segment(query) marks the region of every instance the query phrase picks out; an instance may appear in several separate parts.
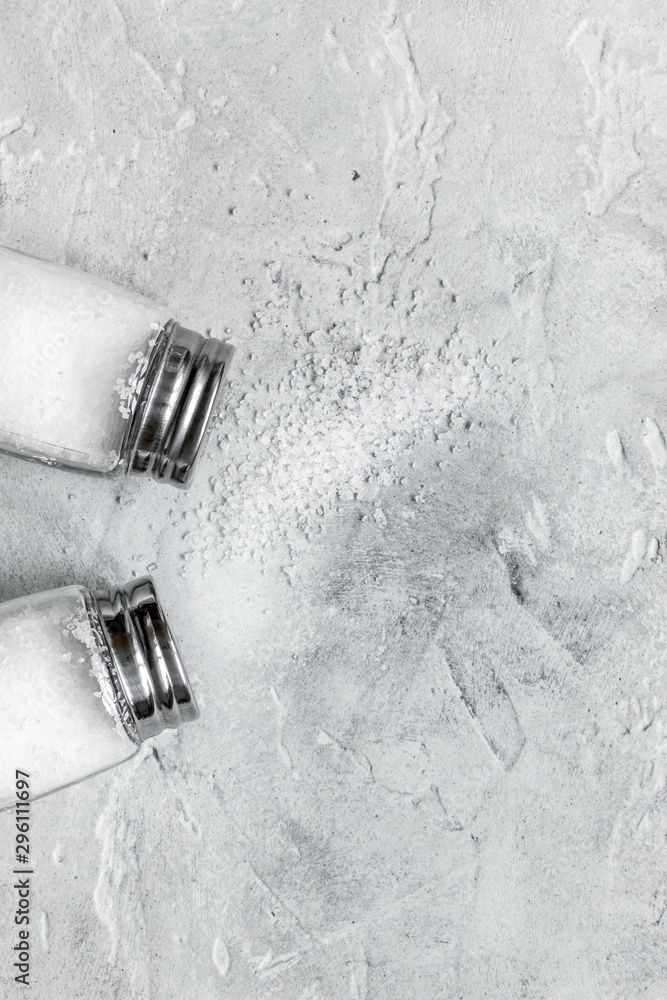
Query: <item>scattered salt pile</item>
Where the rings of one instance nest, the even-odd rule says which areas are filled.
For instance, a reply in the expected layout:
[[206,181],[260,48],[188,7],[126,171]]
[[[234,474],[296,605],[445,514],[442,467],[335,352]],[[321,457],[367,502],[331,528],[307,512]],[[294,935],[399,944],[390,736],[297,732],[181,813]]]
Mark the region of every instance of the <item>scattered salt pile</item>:
[[[324,517],[345,501],[376,501],[381,488],[412,484],[408,466],[417,446],[432,444],[441,459],[457,446],[458,432],[475,428],[470,416],[469,404],[497,388],[499,369],[482,348],[467,348],[456,326],[436,347],[394,331],[372,334],[351,326],[296,336],[289,348],[297,353],[291,371],[274,382],[260,378],[242,393],[237,382],[230,383],[229,401],[218,424],[218,442],[225,460],[210,483],[214,498],[202,501],[196,511],[196,528],[185,537],[193,548],[187,555],[221,553],[249,558],[267,547],[311,537],[320,531]],[[245,372],[252,377],[252,360]]]

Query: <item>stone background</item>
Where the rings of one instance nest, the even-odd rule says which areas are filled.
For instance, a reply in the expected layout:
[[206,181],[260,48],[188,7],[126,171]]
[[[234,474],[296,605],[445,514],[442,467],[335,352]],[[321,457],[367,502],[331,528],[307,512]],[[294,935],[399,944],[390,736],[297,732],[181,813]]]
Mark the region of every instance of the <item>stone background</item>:
[[[5,0],[0,11],[0,242],[91,271],[166,302],[184,325],[232,338],[239,354],[195,487],[185,494],[151,483],[95,480],[4,457],[0,469],[0,599],[76,582],[98,587],[152,571],[204,710],[199,723],[162,735],[128,764],[34,805],[33,1000],[271,998],[282,1000],[586,1000],[667,998],[665,838],[667,720],[665,551],[667,524],[666,280],[667,58],[664,6],[655,2],[403,1],[397,4],[187,0]],[[11,822],[0,816],[0,981],[3,998],[22,995],[12,980]]]

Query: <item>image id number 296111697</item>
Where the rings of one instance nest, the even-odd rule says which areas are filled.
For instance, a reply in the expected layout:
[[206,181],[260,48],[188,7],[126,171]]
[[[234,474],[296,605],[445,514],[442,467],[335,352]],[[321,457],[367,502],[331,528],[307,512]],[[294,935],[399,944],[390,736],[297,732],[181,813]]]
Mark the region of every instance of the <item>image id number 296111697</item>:
[[15,773],[16,801],[15,807],[16,821],[15,850],[14,889],[17,893],[14,920],[17,927],[18,941],[13,945],[15,976],[15,981],[23,985],[30,985],[30,946],[29,942],[30,908],[30,879],[33,872],[30,866],[30,774],[17,769]]

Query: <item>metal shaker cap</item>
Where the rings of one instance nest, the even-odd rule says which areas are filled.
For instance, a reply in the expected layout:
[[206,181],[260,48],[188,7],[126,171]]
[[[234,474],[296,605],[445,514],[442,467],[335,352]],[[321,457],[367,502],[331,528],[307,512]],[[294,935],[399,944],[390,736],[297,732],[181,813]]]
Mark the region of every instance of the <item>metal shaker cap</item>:
[[148,576],[94,594],[102,625],[114,666],[139,736],[143,740],[157,734],[166,728],[176,728],[185,722],[197,720],[200,713],[175,642],[158,599],[152,579]]
[[127,458],[128,473],[147,476],[186,489],[191,483],[197,458],[200,452],[234,352],[233,346],[212,337],[207,338],[170,320],[165,326],[154,346],[145,380],[134,412],[124,450]]

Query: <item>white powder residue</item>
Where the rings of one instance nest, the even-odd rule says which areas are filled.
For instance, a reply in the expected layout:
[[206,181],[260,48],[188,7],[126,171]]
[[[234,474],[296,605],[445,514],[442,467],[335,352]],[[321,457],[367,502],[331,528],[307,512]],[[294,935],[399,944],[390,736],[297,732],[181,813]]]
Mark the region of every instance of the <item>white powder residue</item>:
[[419,444],[430,443],[448,451],[454,446],[452,434],[470,426],[465,407],[483,391],[492,392],[498,383],[497,369],[481,348],[466,354],[460,334],[454,332],[441,347],[428,347],[412,338],[365,341],[345,347],[339,335],[318,331],[298,339],[299,360],[290,374],[274,386],[260,381],[226,408],[220,427],[229,428],[218,440],[228,461],[210,483],[215,498],[199,507],[195,549],[221,548],[229,554],[243,554],[284,541],[298,531],[308,536],[318,532],[325,515],[347,500],[375,500],[378,488],[404,484],[409,456]]
[[[133,414],[144,385],[150,358],[150,350],[146,354],[141,350],[130,352],[127,362],[136,366],[130,375],[118,379],[114,387],[120,398],[119,411],[123,420],[129,420]],[[153,348],[163,327],[158,324],[151,324],[150,329],[154,332],[147,345],[149,349]]]
[[95,679],[100,689],[94,692],[94,697],[99,698],[113,721],[117,734],[121,737],[126,736],[126,729],[121,716],[121,711],[115,689],[109,673],[108,657],[100,634],[99,625],[93,621],[85,608],[63,621],[65,636],[70,635],[78,640],[86,649],[90,662],[89,676]]

